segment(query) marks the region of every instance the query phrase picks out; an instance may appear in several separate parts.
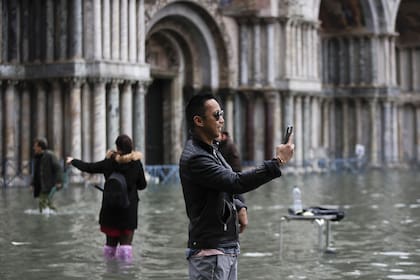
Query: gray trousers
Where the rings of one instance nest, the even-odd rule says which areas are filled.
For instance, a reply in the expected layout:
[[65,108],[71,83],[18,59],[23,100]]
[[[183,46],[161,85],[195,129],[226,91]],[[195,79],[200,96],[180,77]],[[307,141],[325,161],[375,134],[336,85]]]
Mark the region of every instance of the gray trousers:
[[225,254],[223,255],[217,255],[201,257],[193,256],[188,259],[189,265],[189,280],[237,280],[237,255],[233,254]]

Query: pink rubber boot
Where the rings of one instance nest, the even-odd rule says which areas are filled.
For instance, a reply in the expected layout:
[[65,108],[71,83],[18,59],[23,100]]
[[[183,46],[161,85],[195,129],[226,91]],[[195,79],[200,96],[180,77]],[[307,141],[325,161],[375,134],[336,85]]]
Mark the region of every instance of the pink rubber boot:
[[131,262],[133,258],[132,251],[132,246],[130,245],[120,245],[117,250],[116,255],[117,258],[124,261]]
[[105,258],[105,259],[109,260],[114,258],[116,254],[117,248],[118,247],[108,246],[110,245],[105,245],[103,248],[103,254]]

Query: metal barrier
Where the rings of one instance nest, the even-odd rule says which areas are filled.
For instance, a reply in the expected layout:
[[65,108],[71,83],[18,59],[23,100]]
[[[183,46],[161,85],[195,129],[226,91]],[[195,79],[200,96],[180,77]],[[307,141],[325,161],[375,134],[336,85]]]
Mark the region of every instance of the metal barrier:
[[177,165],[147,165],[145,166],[146,176],[147,177],[149,183],[159,184],[174,183],[179,183],[180,179],[179,178],[179,166]]

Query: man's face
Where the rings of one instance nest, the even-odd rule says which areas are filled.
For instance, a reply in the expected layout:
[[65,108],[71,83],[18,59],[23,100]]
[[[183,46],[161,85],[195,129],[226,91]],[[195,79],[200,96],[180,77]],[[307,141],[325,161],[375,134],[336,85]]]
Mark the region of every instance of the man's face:
[[33,149],[35,154],[40,154],[42,153],[42,149],[38,144],[38,142],[35,142],[33,145]]
[[220,107],[219,103],[214,99],[210,99],[206,101],[205,106],[205,114],[202,119],[203,119],[203,129],[206,134],[209,138],[210,139],[216,139],[221,133],[224,123],[223,112]]

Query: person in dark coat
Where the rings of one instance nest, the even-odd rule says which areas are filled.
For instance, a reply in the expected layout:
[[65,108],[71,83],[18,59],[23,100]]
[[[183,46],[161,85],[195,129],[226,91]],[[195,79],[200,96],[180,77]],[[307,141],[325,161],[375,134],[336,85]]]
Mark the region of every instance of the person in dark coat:
[[234,172],[215,146],[215,141],[222,130],[224,124],[223,111],[215,97],[211,94],[204,93],[195,95],[190,99],[186,107],[186,119],[191,136],[185,144],[179,163],[179,172],[187,215],[189,220],[188,233],[188,247],[186,254],[189,266],[189,279],[214,279],[237,280],[237,260],[239,253],[239,222],[240,212],[244,210],[244,204],[234,195],[245,193],[256,189],[268,182],[282,175],[281,169],[293,156],[294,146],[291,136],[287,144],[281,144],[276,147],[276,157],[271,160],[264,161],[262,165],[242,172]]
[[52,198],[55,191],[61,188],[63,175],[62,168],[56,155],[52,151],[47,149],[48,145],[46,139],[42,138],[38,138],[34,140],[33,145],[34,156],[33,161],[32,180],[31,185],[33,188],[33,194],[35,198],[39,198],[39,209],[41,213],[48,208],[56,211],[56,208],[52,202]]
[[238,172],[242,171],[241,160],[239,152],[235,144],[227,131],[223,131],[220,135],[219,139],[219,150],[225,159],[229,164],[231,167],[233,171]]
[[126,135],[119,135],[115,142],[117,150],[108,151],[104,160],[90,163],[68,157],[67,162],[82,171],[90,173],[102,173],[106,179],[115,171],[122,173],[125,177],[127,183],[128,195],[130,203],[128,208],[114,209],[106,205],[102,202],[99,218],[100,229],[106,236],[106,244],[104,247],[104,256],[109,259],[115,256],[120,259],[129,261],[132,260],[132,243],[134,232],[138,225],[138,207],[139,197],[137,191],[145,189],[147,184],[141,159],[142,155],[139,151],[133,151],[133,146],[131,138]]
[[[217,139],[218,145],[218,149],[223,157],[230,166],[234,172],[242,172],[241,160],[239,152],[235,144],[227,131],[222,131]],[[247,210],[238,213],[238,217],[240,229],[240,233],[242,233],[248,225],[248,217]],[[234,197],[238,199],[245,204],[245,199],[244,195],[240,194],[235,194]]]

